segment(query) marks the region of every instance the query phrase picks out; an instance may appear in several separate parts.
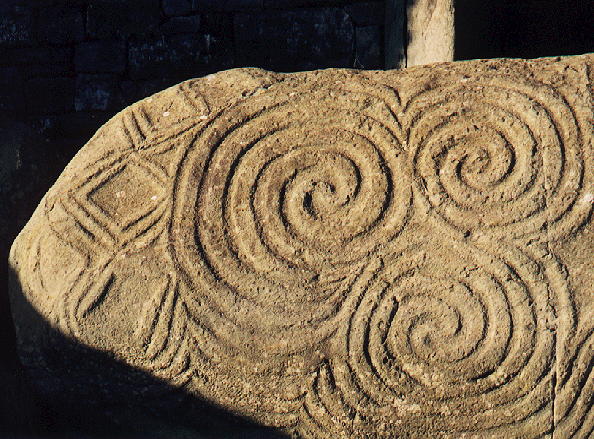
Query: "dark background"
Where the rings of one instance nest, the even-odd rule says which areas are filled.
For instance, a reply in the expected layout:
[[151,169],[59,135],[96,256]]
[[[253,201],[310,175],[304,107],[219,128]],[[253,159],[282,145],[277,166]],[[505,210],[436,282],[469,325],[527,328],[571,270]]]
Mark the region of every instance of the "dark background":
[[[0,258],[5,262],[10,244],[45,192],[74,154],[108,118],[131,103],[183,80],[234,67],[258,67],[285,72],[332,67],[384,69],[384,0],[0,0]],[[455,60],[506,57],[529,58],[587,53],[594,50],[594,2],[590,0],[457,0],[455,4]],[[0,289],[0,387],[3,391],[0,407],[0,431],[46,431],[53,423],[43,418],[49,416],[28,386],[17,359],[6,291]],[[32,418],[40,425],[26,429]],[[2,275],[7,275],[7,265],[2,262]]]

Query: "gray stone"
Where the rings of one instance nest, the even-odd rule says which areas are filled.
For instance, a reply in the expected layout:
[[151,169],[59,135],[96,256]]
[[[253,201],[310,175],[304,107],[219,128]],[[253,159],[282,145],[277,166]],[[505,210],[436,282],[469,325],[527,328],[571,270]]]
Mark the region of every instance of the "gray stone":
[[175,16],[184,15],[193,12],[193,0],[163,0],[162,5],[164,13],[169,16]]
[[88,7],[87,20],[87,32],[91,37],[98,38],[107,38],[115,36],[124,36],[132,34],[146,34],[159,25],[161,12],[159,0],[138,0],[131,2],[124,0],[91,0]]
[[238,13],[235,17],[234,24],[237,64],[263,67],[276,70],[286,71],[330,67],[348,67],[351,63],[354,32],[352,23],[348,16],[342,9],[334,8],[308,9],[290,11],[267,11],[256,13]]
[[209,35],[181,34],[166,36],[158,38],[133,40],[129,43],[129,74],[132,79],[146,79],[179,75],[189,75],[196,74],[207,62],[207,49],[209,45]]
[[75,56],[74,60],[75,66],[77,72],[116,73],[123,72],[126,67],[127,58],[125,41],[93,41],[91,42],[84,42],[76,46]]
[[385,2],[374,1],[374,2],[355,3],[344,7],[345,10],[357,26],[384,25],[385,15]]
[[37,34],[39,40],[52,44],[65,44],[82,41],[84,37],[84,24],[82,12],[79,8],[49,7],[45,7],[39,11],[39,17],[37,23]]
[[56,78],[38,78],[27,81],[25,91],[27,106],[30,112],[34,114],[51,114],[72,111],[74,102],[74,79],[66,77],[60,77]]
[[381,45],[382,37],[382,28],[379,26],[367,26],[363,27],[357,27],[355,31],[356,39],[355,59],[354,66],[357,68],[372,69],[378,69],[382,67]]
[[160,28],[161,32],[165,34],[169,34],[190,33],[198,32],[200,28],[200,15],[195,15],[193,16],[179,17],[175,17],[171,18],[164,23]]
[[119,102],[119,93],[118,80],[115,75],[86,74],[77,76],[76,82],[75,111],[106,110],[116,107]]

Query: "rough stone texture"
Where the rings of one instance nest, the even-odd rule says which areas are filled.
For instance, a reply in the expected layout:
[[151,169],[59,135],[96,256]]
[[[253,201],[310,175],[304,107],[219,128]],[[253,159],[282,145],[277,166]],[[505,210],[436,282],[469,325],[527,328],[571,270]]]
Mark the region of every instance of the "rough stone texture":
[[[46,189],[80,147],[107,118],[136,101],[184,80],[235,67],[281,68],[286,71],[326,67],[362,67],[361,59],[365,58],[365,68],[382,68],[383,64],[373,65],[378,50],[382,52],[383,23],[373,23],[384,3],[374,2],[373,15],[365,8],[349,7],[360,3],[353,0],[310,2],[304,13],[302,0],[267,6],[268,12],[284,15],[283,23],[269,22],[250,44],[266,48],[251,55],[244,52],[243,29],[237,36],[233,24],[237,15],[257,15],[264,12],[263,0],[0,0],[0,130],[4,133],[24,124],[31,135],[11,133],[7,136],[26,143],[0,141],[0,157],[15,157],[16,147],[25,158],[20,168],[10,164],[11,174],[5,177],[12,187],[28,189],[15,191],[21,196],[0,199],[0,230],[11,232],[0,236],[0,259],[6,260],[8,247],[25,222],[13,220],[16,211],[19,218],[28,218]],[[70,121],[65,132],[47,128],[55,117]],[[298,35],[291,30],[291,13],[304,19],[296,24]],[[380,25],[379,29],[362,29],[357,45],[354,40],[358,27]],[[0,320],[10,312],[0,297]],[[46,175],[32,170],[33,166],[54,172]],[[375,34],[376,41],[368,40]],[[77,136],[66,136],[75,131]]]
[[[411,3],[407,10],[407,21],[408,43],[406,50],[406,66],[413,66],[454,60],[454,0],[420,0]],[[466,7],[461,3],[459,7]]]
[[[120,415],[126,405],[174,404],[163,387],[134,386],[136,374],[143,372],[236,414],[307,438],[480,437],[587,437],[594,427],[592,359],[593,328],[592,275],[594,177],[592,88],[594,55],[555,59],[474,61],[383,72],[333,70],[283,75],[252,69],[233,70],[186,82],[141,101],[113,117],[74,158],[44,198],[11,249],[12,300],[21,357],[40,388],[61,408],[73,401]],[[108,366],[108,359],[55,342],[58,335],[134,369]],[[179,404],[177,414],[201,417],[190,405]]]

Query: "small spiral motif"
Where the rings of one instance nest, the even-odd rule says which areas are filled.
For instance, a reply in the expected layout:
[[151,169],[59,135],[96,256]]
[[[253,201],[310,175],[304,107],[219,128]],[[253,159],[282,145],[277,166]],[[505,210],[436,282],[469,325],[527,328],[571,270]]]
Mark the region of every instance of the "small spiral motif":
[[580,226],[590,215],[593,203],[582,201],[589,186],[585,181],[584,166],[589,159],[581,148],[583,132],[575,112],[562,95],[548,87],[526,84],[521,80],[513,82],[497,77],[485,78],[436,87],[418,94],[411,99],[406,107],[403,125],[407,126],[408,142],[412,150],[412,161],[420,195],[448,225],[465,233],[479,230],[495,236],[517,237],[546,231],[548,238],[565,235]]

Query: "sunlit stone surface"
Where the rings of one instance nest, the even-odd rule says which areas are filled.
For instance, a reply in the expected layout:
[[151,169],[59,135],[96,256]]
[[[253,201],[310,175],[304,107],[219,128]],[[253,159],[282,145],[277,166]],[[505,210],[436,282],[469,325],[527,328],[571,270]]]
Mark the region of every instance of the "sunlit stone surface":
[[[305,438],[588,437],[594,427],[592,359],[593,328],[592,211],[593,199],[592,103],[593,55],[557,59],[471,61],[391,71],[332,70],[280,75],[254,69],[233,70],[182,83],[133,105],[115,116],[81,149],[43,200],[12,248],[12,298],[22,360],[55,404],[84,394],[88,404],[100,395],[124,405],[135,386],[117,387],[108,373],[100,384],[80,353],[73,362],[55,334],[103,353],[134,370],[143,372],[233,413]],[[98,393],[85,390],[86,383],[102,388]],[[52,326],[54,335],[48,337],[43,321]]]

